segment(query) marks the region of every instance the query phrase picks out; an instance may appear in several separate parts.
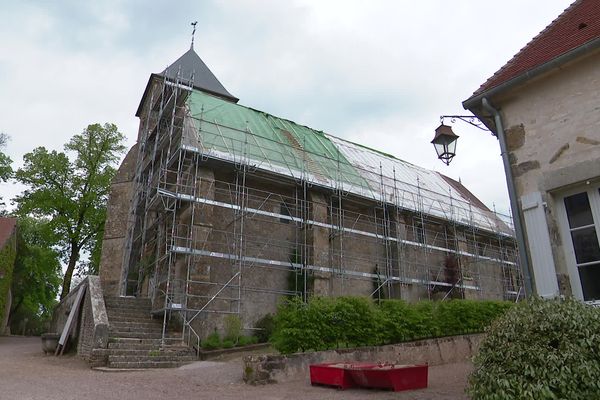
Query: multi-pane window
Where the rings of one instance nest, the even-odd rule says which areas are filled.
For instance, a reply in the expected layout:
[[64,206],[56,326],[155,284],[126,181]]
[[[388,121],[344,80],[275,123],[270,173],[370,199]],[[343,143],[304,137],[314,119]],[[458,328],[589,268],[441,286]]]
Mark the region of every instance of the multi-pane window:
[[570,236],[570,244],[573,252],[574,260],[578,273],[584,300],[588,301],[600,299],[600,243],[598,239],[598,233],[600,230],[600,192],[596,189],[567,196],[563,198],[568,224],[568,229]]

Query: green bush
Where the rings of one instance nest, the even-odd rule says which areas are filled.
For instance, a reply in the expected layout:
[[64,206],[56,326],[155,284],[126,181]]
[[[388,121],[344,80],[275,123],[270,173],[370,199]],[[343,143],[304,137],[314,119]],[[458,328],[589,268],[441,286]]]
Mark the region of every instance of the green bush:
[[244,346],[254,344],[258,342],[258,338],[255,336],[241,336],[238,341],[237,346]]
[[382,330],[382,343],[395,343],[434,336],[433,332],[433,317],[431,314],[432,308],[430,302],[425,302],[419,305],[409,304],[400,300],[385,300],[380,302],[378,309],[380,314]]
[[[333,336],[329,343],[334,343],[338,348],[340,343],[345,343],[346,347],[378,344],[380,341],[381,322],[380,324],[379,316],[371,299],[359,297],[341,297],[331,300],[333,313],[329,323],[334,327]],[[326,348],[332,348],[329,344]]]
[[319,336],[319,321],[313,321],[309,320],[308,305],[303,302],[299,297],[294,297],[281,304],[275,317],[275,329],[271,339],[276,349],[283,353],[291,353],[299,350],[304,351],[310,349],[317,349],[321,348]]
[[442,336],[447,336],[470,333],[482,332],[497,316],[502,314],[513,305],[513,303],[496,301],[455,300],[454,300],[436,303],[436,322],[438,326],[438,334]]
[[224,339],[221,344],[221,347],[225,349],[233,348],[235,345],[235,343],[230,339]]
[[224,323],[225,337],[224,335],[225,340],[231,341],[234,345],[237,343],[241,334],[242,327],[242,323],[238,315],[230,314],[225,317]]
[[255,325],[255,328],[257,328],[255,335],[259,343],[264,343],[268,342],[273,332],[275,327],[275,323],[274,318],[272,314],[267,314],[260,318]]
[[398,300],[384,300],[375,305],[371,299],[359,297],[313,298],[306,304],[298,296],[281,304],[274,318],[275,326],[271,339],[275,348],[283,353],[312,350],[323,350],[344,347],[368,345],[379,345],[435,337],[480,332],[496,317],[504,312],[512,303],[505,302],[453,300],[445,302],[429,302],[408,303]]
[[475,359],[475,369],[470,377],[468,392],[475,400],[518,399],[600,399],[600,311],[574,300],[550,300],[532,299],[513,308],[491,325]]
[[203,349],[210,350],[217,349],[221,347],[221,340],[219,335],[216,331],[211,334],[204,340],[202,341],[201,345]]

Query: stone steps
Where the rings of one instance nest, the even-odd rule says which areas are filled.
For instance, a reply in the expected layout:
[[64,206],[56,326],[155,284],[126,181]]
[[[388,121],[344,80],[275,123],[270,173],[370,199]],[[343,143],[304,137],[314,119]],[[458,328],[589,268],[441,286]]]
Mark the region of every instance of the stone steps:
[[130,363],[134,362],[138,363],[147,362],[174,362],[178,363],[195,361],[197,357],[190,355],[156,355],[152,354],[140,355],[112,355],[112,354],[108,356],[109,364],[120,363]]
[[159,328],[161,331],[163,326],[155,321],[136,321],[132,322],[122,321],[111,321],[110,324],[111,328],[128,330],[133,329]]
[[108,316],[111,324],[114,323],[157,323],[162,325],[162,319],[149,319],[148,315],[139,316],[135,316],[128,315],[130,316],[124,315],[126,316],[110,314]]
[[146,298],[124,297],[105,297],[105,304],[107,307],[114,308],[123,307],[132,308],[136,307],[143,308],[147,308],[151,307],[150,299]]
[[[130,345],[137,344],[155,346],[161,346],[161,339],[147,339],[133,338],[113,337],[109,337],[108,344],[119,344]],[[181,335],[175,336],[166,336],[164,339],[167,345],[177,345],[181,340]]]
[[118,362],[110,363],[109,366],[110,368],[119,369],[133,369],[156,368],[177,368],[190,362],[186,361],[182,362],[170,361],[149,361],[137,362]]
[[[161,348],[161,340],[151,339],[143,339],[142,338],[143,342],[117,342],[109,340],[108,349],[120,349],[143,350],[152,350]],[[174,346],[181,346],[181,342],[180,339],[165,339],[165,343],[167,347]]]
[[146,332],[128,332],[114,331],[109,331],[109,336],[114,337],[124,338],[147,339],[161,339],[163,333],[159,332],[150,333]]
[[187,347],[179,346],[171,348],[167,347],[157,351],[154,348],[150,349],[135,349],[127,348],[121,349],[115,348],[111,349],[110,356],[149,356],[151,357],[159,355],[164,356],[188,356],[193,355],[193,351]]
[[159,318],[153,319],[151,313],[151,304],[148,299],[128,298],[105,298],[109,324],[109,336],[108,347],[102,354],[109,368],[129,369],[142,368],[156,368],[177,367],[196,360],[196,353],[188,347],[182,345],[180,333],[167,332],[167,337],[162,341],[162,324],[163,320]]
[[[139,332],[140,333],[162,333],[162,327],[158,325],[150,326],[141,326],[137,325],[133,326],[121,326],[119,327],[110,325],[110,332],[117,333]],[[118,337],[120,335],[113,335]]]
[[150,312],[145,310],[136,310],[124,309],[122,310],[112,310],[107,312],[109,319],[112,317],[131,318],[143,320],[152,320]]

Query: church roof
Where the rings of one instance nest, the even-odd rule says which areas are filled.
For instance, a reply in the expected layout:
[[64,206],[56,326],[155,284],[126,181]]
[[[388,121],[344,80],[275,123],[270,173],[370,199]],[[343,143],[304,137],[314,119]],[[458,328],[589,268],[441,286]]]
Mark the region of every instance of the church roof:
[[142,107],[149,92],[152,80],[157,78],[166,79],[170,81],[182,83],[193,87],[193,88],[218,97],[233,103],[237,103],[239,99],[228,92],[208,67],[202,60],[194,50],[192,45],[192,47],[164,70],[160,73],[152,73],[149,79],[141,99],[135,115],[140,118]]
[[298,180],[306,180],[313,186],[340,190],[357,196],[391,204],[407,210],[417,211],[451,221],[506,235],[512,235],[511,228],[480,201],[459,182],[449,180],[440,173],[417,166],[387,154],[267,113],[237,104],[195,90],[187,97],[188,121],[184,124],[189,132],[184,136],[195,139],[186,141],[186,149],[200,152],[207,157],[228,162],[248,164],[253,169],[263,170]]
[[191,48],[163,71],[158,75],[164,76],[168,79],[174,81],[178,80],[184,82],[189,83],[195,88],[212,94],[230,101],[236,102],[240,100],[228,92],[194,50],[192,46]]

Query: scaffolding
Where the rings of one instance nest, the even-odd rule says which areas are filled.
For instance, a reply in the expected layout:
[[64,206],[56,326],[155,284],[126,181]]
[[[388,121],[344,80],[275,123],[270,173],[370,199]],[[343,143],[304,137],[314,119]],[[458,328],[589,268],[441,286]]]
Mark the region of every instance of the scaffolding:
[[[211,326],[210,315],[239,315],[250,328],[259,316],[273,309],[281,296],[296,296],[362,294],[380,298],[428,299],[467,298],[519,298],[523,282],[510,218],[480,206],[435,172],[424,170],[394,158],[284,120],[194,90],[192,77],[177,76],[176,80],[155,77],[142,112],[130,220],[124,259],[123,294],[151,297],[154,313],[163,317],[163,340],[183,340],[197,344]],[[180,336],[169,337],[166,330],[170,320],[177,318],[182,327]],[[259,112],[262,123],[249,120]],[[234,106],[237,114],[226,114]]]

